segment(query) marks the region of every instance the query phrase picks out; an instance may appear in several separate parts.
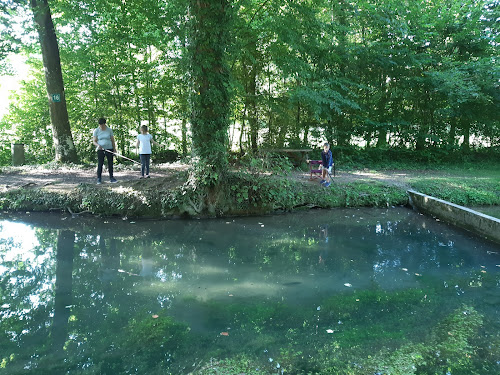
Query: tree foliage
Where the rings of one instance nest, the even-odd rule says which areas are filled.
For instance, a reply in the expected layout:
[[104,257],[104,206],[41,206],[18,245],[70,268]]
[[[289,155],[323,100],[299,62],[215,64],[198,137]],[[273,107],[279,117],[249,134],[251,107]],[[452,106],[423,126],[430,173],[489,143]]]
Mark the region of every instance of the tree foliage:
[[[202,24],[208,31],[204,34],[193,25],[203,18],[199,10],[213,2],[149,0],[69,1],[50,1],[60,47],[69,119],[79,154],[85,161],[94,155],[89,139],[96,119],[102,116],[109,118],[121,153],[129,154],[139,124],[148,124],[155,138],[186,155],[192,142],[197,154],[223,161],[228,150],[256,151],[260,148],[311,147],[326,139],[341,149],[356,146],[415,150],[440,149],[450,151],[480,147],[498,147],[500,143],[498,113],[499,109],[498,26],[499,8],[497,0],[428,1],[364,0],[358,2],[323,0],[240,0],[223,3],[224,11],[216,22]],[[14,128],[19,139],[23,136],[26,119],[36,117],[25,102],[27,96],[18,94],[7,121],[1,126]],[[41,84],[25,82],[28,96],[40,96],[34,92]],[[217,91],[205,97],[200,89],[210,81]],[[214,121],[200,122],[200,107],[210,112]],[[37,47],[25,45],[25,51],[36,58]],[[217,48],[200,48],[205,43],[213,43]]]

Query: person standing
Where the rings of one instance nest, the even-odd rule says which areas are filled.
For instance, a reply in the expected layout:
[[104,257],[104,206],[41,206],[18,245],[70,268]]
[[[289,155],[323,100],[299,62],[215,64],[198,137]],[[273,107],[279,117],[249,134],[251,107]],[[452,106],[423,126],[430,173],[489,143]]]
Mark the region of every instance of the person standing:
[[148,128],[145,124],[140,127],[140,134],[137,135],[137,141],[136,145],[140,157],[141,165],[141,178],[150,178],[149,174],[150,164],[150,157],[152,152],[151,147],[151,143],[153,143],[160,147],[160,144],[153,140],[152,135],[148,133]]
[[323,151],[321,152],[322,164],[322,179],[320,183],[324,186],[326,187],[330,186],[331,182],[330,178],[331,170],[333,163],[333,157],[332,152],[331,152],[329,143],[325,142],[323,146]]
[[116,147],[112,129],[107,126],[105,118],[99,118],[98,122],[100,126],[94,130],[93,135],[93,143],[96,147],[97,154],[98,158],[97,177],[97,184],[102,184],[102,171],[105,157],[107,158],[108,168],[109,175],[111,184],[117,182],[113,175],[113,154],[116,153]]

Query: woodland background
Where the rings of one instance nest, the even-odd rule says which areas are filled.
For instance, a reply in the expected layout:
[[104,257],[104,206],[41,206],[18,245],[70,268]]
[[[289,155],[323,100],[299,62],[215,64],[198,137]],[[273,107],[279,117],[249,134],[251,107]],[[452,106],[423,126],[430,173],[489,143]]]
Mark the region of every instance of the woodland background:
[[[222,144],[225,153],[255,153],[262,149],[285,148],[318,148],[325,139],[333,144],[337,158],[349,159],[361,154],[396,159],[435,161],[462,160],[465,154],[496,159],[500,144],[499,91],[500,73],[498,57],[500,2],[496,0],[376,0],[347,1],[315,0],[206,0],[202,1],[160,0],[49,0],[59,47],[69,122],[80,162],[93,162],[95,155],[90,139],[98,117],[105,116],[114,131],[119,153],[130,156],[135,152],[134,139],[141,124],[147,124],[156,140],[169,146],[170,150],[156,151],[157,160],[168,159],[174,149],[181,157],[190,155],[193,144],[193,116],[200,91],[194,83],[204,67],[218,73],[222,91],[209,93],[212,109],[221,106],[222,136],[216,143],[205,137],[194,141],[204,144],[206,154]],[[13,53],[25,55],[31,73],[12,96],[9,111],[0,122],[0,165],[10,164],[10,143],[25,143],[27,162],[42,163],[54,160],[54,145],[40,47],[28,1],[1,1],[0,50],[3,74],[10,70],[4,57]],[[196,45],[201,35],[211,47],[218,46],[220,55],[204,54]],[[207,22],[192,23],[204,6],[211,9]],[[202,123],[200,127],[211,133],[209,126]]]

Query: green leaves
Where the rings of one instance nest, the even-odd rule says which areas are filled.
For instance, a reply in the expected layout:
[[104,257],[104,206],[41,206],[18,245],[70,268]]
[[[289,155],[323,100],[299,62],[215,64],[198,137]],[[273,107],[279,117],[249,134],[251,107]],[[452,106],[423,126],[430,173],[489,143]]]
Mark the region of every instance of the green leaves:
[[[498,7],[486,0],[453,2],[443,0],[429,1],[364,0],[357,2],[257,0],[222,1],[104,0],[74,2],[62,0],[52,3],[60,49],[70,122],[79,155],[86,162],[95,161],[88,137],[97,117],[107,116],[116,134],[119,151],[126,155],[131,151],[138,124],[147,123],[156,138],[187,154],[191,135],[194,151],[207,164],[225,166],[228,151],[237,148],[243,153],[250,149],[254,154],[262,147],[315,146],[325,139],[341,147],[361,143],[382,148],[399,147],[425,149],[431,147],[450,149],[462,142],[467,150],[469,138],[481,140],[480,146],[498,146],[498,82],[500,74],[496,61],[498,38]],[[53,145],[41,104],[46,96],[40,86],[40,77],[36,76],[18,92],[5,128],[17,126],[17,136],[27,139],[35,160],[51,159]],[[27,44],[24,50],[34,52]]]

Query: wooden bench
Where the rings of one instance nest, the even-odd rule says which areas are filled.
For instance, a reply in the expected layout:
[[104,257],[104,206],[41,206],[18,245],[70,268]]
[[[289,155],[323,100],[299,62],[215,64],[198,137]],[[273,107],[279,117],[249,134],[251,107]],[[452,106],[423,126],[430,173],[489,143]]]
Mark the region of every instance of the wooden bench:
[[[322,160],[308,160],[308,162],[310,170],[310,180],[312,180],[313,179],[313,174],[319,174],[320,178],[322,175]],[[335,163],[332,164],[333,170],[333,176],[335,177],[336,174]],[[318,177],[318,176],[314,176],[314,177]]]

